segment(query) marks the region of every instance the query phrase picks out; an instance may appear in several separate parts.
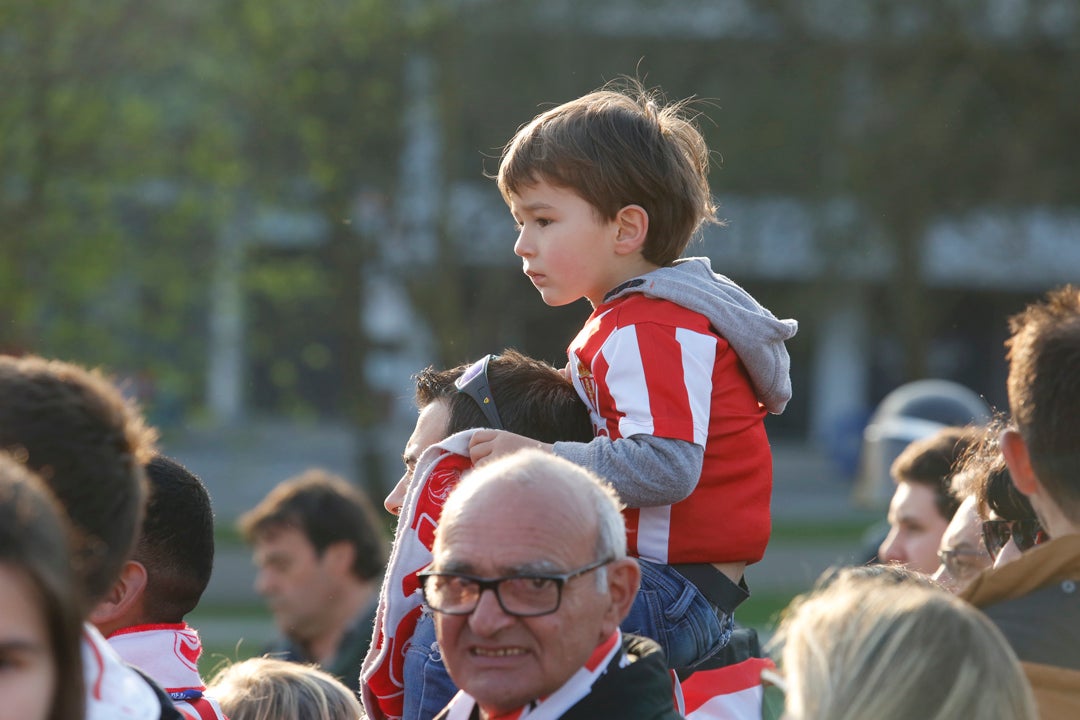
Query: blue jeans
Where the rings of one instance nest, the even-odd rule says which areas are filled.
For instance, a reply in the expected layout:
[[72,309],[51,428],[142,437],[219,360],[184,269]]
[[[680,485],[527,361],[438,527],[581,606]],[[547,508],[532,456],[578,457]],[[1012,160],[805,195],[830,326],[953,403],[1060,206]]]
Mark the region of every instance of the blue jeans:
[[437,644],[433,619],[429,612],[425,612],[418,621],[410,645],[406,651],[403,674],[405,690],[402,720],[431,720],[448,704],[458,690],[449,676],[443,664],[441,652]]
[[729,641],[734,625],[734,617],[714,608],[696,587],[669,565],[662,565],[639,559],[642,575],[641,588],[627,617],[620,626],[623,631],[648,637],[658,642],[665,652],[669,669],[688,668],[705,660],[723,648]]

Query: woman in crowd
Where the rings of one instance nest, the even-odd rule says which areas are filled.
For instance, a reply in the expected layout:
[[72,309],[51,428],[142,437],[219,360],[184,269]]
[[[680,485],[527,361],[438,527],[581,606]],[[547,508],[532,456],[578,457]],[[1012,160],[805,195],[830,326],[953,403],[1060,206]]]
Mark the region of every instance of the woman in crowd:
[[0,720],[81,720],[83,715],[83,678],[80,650],[80,611],[71,565],[71,556],[66,519],[41,480],[6,453],[0,453],[0,671]]
[[971,606],[922,580],[893,575],[887,568],[875,573],[859,568],[832,574],[817,589],[793,602],[781,624],[775,644],[782,645],[781,665],[786,685],[786,718],[793,720],[853,720],[872,717],[876,720],[948,720],[965,716],[985,720],[1033,720],[1037,717],[1031,690],[1013,651],[995,626]]

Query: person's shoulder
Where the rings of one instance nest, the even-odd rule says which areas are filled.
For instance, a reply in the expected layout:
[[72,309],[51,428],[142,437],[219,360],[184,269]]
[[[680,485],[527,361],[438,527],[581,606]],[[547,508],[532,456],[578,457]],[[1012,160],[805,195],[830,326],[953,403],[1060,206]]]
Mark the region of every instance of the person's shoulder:
[[639,293],[633,293],[614,300],[606,316],[611,323],[620,327],[633,325],[650,324],[687,329],[702,332],[710,332],[710,322],[704,315],[670,300],[652,297]]

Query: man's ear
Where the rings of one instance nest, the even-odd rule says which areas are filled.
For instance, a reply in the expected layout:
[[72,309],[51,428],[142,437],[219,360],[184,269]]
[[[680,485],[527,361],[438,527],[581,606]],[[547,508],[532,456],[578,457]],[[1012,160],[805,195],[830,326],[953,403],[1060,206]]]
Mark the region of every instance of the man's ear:
[[106,636],[117,629],[141,623],[142,598],[147,584],[147,572],[145,566],[137,561],[129,560],[123,566],[119,577],[108,593],[91,612],[88,619]]
[[614,625],[618,626],[629,613],[640,587],[641,575],[640,566],[635,558],[622,558],[612,562],[607,566],[608,588],[612,603],[612,608],[615,614]]
[[628,255],[643,249],[647,235],[649,224],[649,218],[647,213],[641,206],[632,204],[625,206],[617,213],[614,221],[617,227],[615,250],[616,254],[623,255]]
[[1040,488],[1038,481],[1031,463],[1030,455],[1025,441],[1020,433],[1014,429],[1008,429],[1002,432],[999,443],[1013,483],[1019,491],[1025,495],[1036,494]]

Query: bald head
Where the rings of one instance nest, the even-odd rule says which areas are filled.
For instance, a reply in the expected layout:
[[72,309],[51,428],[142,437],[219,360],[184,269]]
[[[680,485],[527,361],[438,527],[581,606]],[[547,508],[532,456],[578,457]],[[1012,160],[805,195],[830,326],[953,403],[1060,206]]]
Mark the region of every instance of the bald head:
[[446,667],[457,686],[471,695],[487,716],[509,713],[558,690],[604,642],[610,641],[628,613],[641,581],[637,561],[626,557],[625,531],[619,504],[611,488],[576,464],[536,451],[523,451],[489,463],[467,475],[447,499],[435,539],[432,572],[438,579],[425,585],[425,595],[435,609],[436,630]]
[[[440,540],[453,530],[455,525],[466,525],[471,518],[507,516],[513,518],[514,525],[524,532],[522,522],[543,519],[539,531],[548,536],[557,531],[546,519],[549,509],[560,524],[564,522],[575,535],[580,534],[593,541],[598,555],[619,558],[626,557],[625,525],[621,513],[622,506],[613,489],[590,472],[573,463],[549,454],[531,450],[520,452],[483,466],[464,477],[445,503],[436,539],[435,552],[439,550]],[[521,512],[511,512],[511,506]]]

